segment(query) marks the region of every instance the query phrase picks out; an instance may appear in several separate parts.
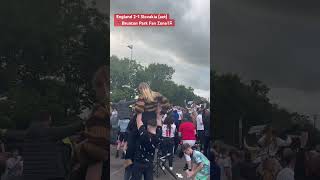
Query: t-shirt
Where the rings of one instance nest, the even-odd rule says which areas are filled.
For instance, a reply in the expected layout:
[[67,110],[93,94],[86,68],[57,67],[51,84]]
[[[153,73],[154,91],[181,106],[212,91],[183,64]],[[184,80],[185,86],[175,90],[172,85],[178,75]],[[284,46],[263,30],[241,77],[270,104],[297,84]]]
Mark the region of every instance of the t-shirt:
[[226,171],[225,169],[228,168],[230,168],[230,172],[231,170],[231,159],[229,158],[219,158],[217,161],[217,163],[220,167],[221,177],[220,175],[220,180],[227,180]]
[[120,120],[118,121],[118,125],[120,129],[120,132],[126,132],[127,130],[128,125],[130,121],[129,119],[123,119],[125,120]]
[[294,180],[294,171],[291,169],[287,167],[288,168],[283,168],[278,174],[276,180]]
[[168,125],[164,124],[163,123],[162,130],[162,137],[168,137],[173,138],[175,134],[176,129],[176,125],[175,124],[171,124],[171,131],[169,131]]
[[193,123],[191,122],[185,122],[181,124],[179,128],[179,132],[181,133],[182,140],[196,140],[195,133],[195,127]]
[[175,124],[178,125],[179,124],[179,120],[180,114],[179,116],[178,112],[173,112],[173,116]]
[[155,150],[159,143],[160,143],[161,131],[161,127],[159,128],[158,126],[157,131],[157,133],[156,134],[152,134],[147,131],[145,126],[144,125],[140,127],[138,131],[139,135],[137,140],[137,144],[135,153],[134,160],[141,163],[152,163],[154,159]]
[[204,127],[202,118],[202,114],[199,114],[196,119],[197,125],[197,130],[204,130]]
[[201,152],[194,150],[192,155],[192,159],[193,163],[198,164],[202,163],[203,164],[203,168],[198,172],[196,176],[201,177],[205,176],[209,176],[210,174],[210,162]]

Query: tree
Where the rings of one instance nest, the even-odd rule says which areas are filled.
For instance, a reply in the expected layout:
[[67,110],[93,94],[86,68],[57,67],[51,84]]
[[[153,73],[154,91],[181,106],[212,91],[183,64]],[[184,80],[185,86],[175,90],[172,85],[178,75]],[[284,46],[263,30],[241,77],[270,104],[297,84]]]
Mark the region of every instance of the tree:
[[213,76],[213,81],[214,87],[213,91],[214,99],[214,110],[213,114],[215,118],[213,124],[214,129],[213,131],[215,139],[222,139],[227,143],[235,145],[239,144],[238,138],[239,130],[239,119],[242,118],[243,122],[243,129],[245,134],[251,126],[265,124],[270,124],[280,132],[290,129],[294,126],[298,125],[302,130],[302,127],[310,127],[310,118],[304,115],[295,112],[291,113],[285,109],[280,107],[276,104],[272,104],[267,96],[269,91],[268,87],[260,81],[256,80],[251,81],[247,84],[243,82],[236,74],[218,74],[214,71]]
[[151,88],[155,91],[159,92],[168,98],[172,104],[184,106],[184,100],[196,100],[201,98],[194,94],[193,88],[189,87],[188,88],[182,85],[178,85],[172,81],[172,77],[175,71],[173,68],[165,64],[154,63],[149,65],[145,67],[138,63],[134,60],[130,60],[126,58],[120,60],[117,56],[111,56],[110,60],[111,88],[111,98],[114,103],[122,99],[133,99],[138,93],[136,90],[140,82],[145,82],[149,83]]
[[[94,73],[99,66],[107,64],[109,35],[108,32],[108,15],[101,13],[94,7],[94,3],[90,3],[84,0],[70,0],[66,1],[56,0],[45,0],[23,1],[14,0],[1,2],[0,7],[2,14],[0,17],[1,28],[0,33],[0,72],[1,76],[0,81],[1,86],[0,91],[1,96],[7,97],[7,100],[1,101],[0,120],[4,122],[10,121],[5,127],[9,127],[26,128],[37,112],[41,109],[45,108],[52,112],[55,123],[59,124],[68,123],[63,121],[64,117],[79,114],[82,108],[90,106],[93,101],[94,94],[91,81]],[[2,113],[5,111],[9,113]]]

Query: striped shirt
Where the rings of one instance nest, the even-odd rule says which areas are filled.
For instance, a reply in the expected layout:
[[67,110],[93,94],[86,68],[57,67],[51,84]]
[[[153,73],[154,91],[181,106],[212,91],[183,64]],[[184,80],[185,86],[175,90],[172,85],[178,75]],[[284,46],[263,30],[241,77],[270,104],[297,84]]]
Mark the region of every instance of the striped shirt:
[[150,112],[156,111],[158,104],[160,104],[163,111],[164,109],[164,111],[168,110],[170,105],[168,99],[160,94],[161,93],[157,93],[157,95],[155,99],[155,101],[149,102],[145,101],[145,99],[141,96],[139,96],[139,97],[135,104],[134,109],[137,113]]

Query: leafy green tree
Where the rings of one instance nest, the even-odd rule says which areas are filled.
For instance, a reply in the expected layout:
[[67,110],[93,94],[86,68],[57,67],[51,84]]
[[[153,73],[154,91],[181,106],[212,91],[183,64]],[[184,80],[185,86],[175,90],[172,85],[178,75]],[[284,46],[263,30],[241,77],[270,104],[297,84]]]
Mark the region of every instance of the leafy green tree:
[[154,63],[149,65],[145,67],[138,63],[134,60],[130,60],[126,58],[120,59],[115,56],[111,56],[110,60],[111,88],[111,98],[114,103],[122,99],[128,99],[126,100],[134,99],[138,93],[136,89],[141,82],[145,82],[149,83],[151,88],[155,91],[159,92],[168,98],[170,102],[176,105],[184,106],[184,100],[198,100],[201,98],[194,94],[194,90],[190,87],[186,88],[186,87],[182,85],[178,85],[172,81],[172,77],[175,71],[173,68],[165,64]]

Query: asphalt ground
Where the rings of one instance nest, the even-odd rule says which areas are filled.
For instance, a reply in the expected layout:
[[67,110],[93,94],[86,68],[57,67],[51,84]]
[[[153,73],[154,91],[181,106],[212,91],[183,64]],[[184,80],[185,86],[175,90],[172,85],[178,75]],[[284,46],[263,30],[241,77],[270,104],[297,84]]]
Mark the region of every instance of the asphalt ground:
[[[110,156],[110,179],[113,180],[123,180],[124,178],[124,168],[123,166],[124,160],[120,158],[115,159],[116,151],[116,146],[114,145],[110,145],[110,151],[111,149]],[[184,167],[186,162],[185,161],[184,157],[180,159],[180,158],[176,156],[174,157],[173,166],[173,172],[181,174],[185,178],[180,178],[180,180],[188,179],[184,176],[186,176],[186,174],[183,170],[183,166]],[[159,168],[159,177],[156,177],[156,175],[154,175],[154,179],[157,180],[174,180],[172,176],[171,176],[167,171],[165,175]]]

